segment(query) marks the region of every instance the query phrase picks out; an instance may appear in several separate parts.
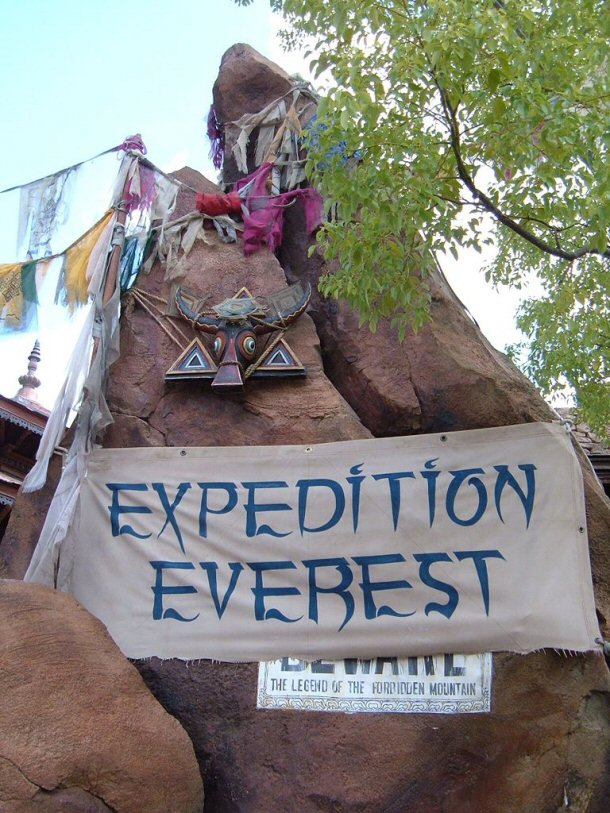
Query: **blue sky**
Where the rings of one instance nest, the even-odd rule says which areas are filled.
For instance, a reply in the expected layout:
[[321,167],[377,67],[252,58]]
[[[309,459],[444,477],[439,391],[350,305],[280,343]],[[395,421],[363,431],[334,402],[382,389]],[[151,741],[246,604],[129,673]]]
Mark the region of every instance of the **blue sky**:
[[5,159],[0,166],[0,189],[37,178],[88,157],[121,142],[125,135],[141,131],[153,162],[165,167],[180,159],[201,170],[208,166],[204,121],[211,99],[211,90],[223,52],[234,43],[244,41],[268,55],[273,41],[269,2],[261,0],[244,9],[227,0],[179,0],[175,4],[153,0],[138,4],[109,0],[99,3],[83,0],[0,0],[0,23],[4,38],[0,58],[2,89],[0,100],[0,148]]
[[[214,179],[215,174],[208,157],[209,146],[205,132],[205,121],[222,54],[235,42],[246,42],[287,69],[307,76],[306,62],[299,54],[284,55],[275,36],[280,23],[270,12],[268,0],[257,0],[244,9],[227,0],[179,0],[174,4],[153,0],[138,4],[107,0],[103,3],[81,0],[0,0],[0,22],[4,44],[0,54],[0,155],[0,189],[31,181],[90,157],[121,142],[125,136],[140,131],[147,146],[150,160],[167,172],[189,164]],[[517,298],[513,292],[493,293],[480,275],[481,258],[470,251],[456,262],[449,256],[441,262],[459,296],[464,300],[494,344],[499,347],[516,338],[511,318]],[[41,401],[50,408],[62,378],[76,324],[60,322],[50,310],[42,315],[38,330],[42,344]],[[36,334],[0,335],[0,393],[13,397]],[[7,196],[0,196],[0,221],[0,262],[13,262],[13,218],[5,211],[13,206]],[[77,216],[87,222],[86,201],[80,203]],[[112,155],[106,165],[111,176],[119,164]]]

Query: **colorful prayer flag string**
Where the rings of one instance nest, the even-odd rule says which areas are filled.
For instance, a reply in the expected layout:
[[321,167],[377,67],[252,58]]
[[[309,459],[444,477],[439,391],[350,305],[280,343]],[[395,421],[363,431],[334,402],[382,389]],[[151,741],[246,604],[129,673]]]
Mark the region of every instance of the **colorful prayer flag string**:
[[0,264],[0,326],[6,329],[19,330],[30,328],[36,316],[36,307],[38,303],[38,290],[43,280],[50,261],[63,256],[64,260],[58,284],[55,301],[60,302],[71,309],[84,304],[89,300],[90,269],[89,264],[92,254],[100,241],[104,239],[104,232],[114,216],[114,210],[109,210],[106,214],[64,251],[38,260],[30,260],[23,262]]

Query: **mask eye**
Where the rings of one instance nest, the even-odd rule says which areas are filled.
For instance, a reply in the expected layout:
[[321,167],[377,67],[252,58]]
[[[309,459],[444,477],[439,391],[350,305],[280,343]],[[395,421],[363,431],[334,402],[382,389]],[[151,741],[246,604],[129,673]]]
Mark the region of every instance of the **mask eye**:
[[252,335],[247,335],[241,339],[241,348],[244,355],[248,357],[252,357],[255,353],[256,349],[256,340]]
[[220,355],[224,345],[224,341],[222,337],[220,336],[216,336],[214,340],[213,345],[214,352],[218,355]]

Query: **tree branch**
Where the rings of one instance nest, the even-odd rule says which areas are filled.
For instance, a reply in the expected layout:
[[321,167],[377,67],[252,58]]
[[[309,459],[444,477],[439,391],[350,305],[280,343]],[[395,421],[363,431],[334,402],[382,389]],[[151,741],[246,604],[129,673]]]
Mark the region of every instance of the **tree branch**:
[[477,187],[462,160],[459,129],[455,112],[444,88],[439,84],[432,68],[432,76],[440,95],[450,129],[450,141],[460,179],[475,198],[481,202],[487,211],[499,221],[528,242],[547,254],[569,261],[573,261],[589,254],[594,254],[610,259],[610,250],[601,251],[594,248],[584,248],[573,251],[562,249],[559,245],[555,247],[536,236],[503,212],[498,207],[488,196]]

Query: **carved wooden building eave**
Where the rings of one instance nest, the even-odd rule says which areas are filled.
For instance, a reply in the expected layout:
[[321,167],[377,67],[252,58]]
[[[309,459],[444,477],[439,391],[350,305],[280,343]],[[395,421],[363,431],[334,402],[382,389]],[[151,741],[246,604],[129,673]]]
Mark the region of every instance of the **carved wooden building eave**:
[[606,494],[610,499],[610,451],[603,453],[589,453],[589,459],[595,471],[597,476],[604,488]]
[[10,399],[0,394],[0,421],[7,421],[23,428],[27,429],[37,435],[42,435],[50,413],[43,407],[39,404],[17,397]]
[[577,422],[573,409],[568,407],[556,407],[555,410],[562,422],[570,428],[573,437],[586,454],[606,494],[610,499],[610,447],[607,441],[599,438],[587,424]]
[[19,486],[33,464],[38,446],[50,412],[38,404],[19,398],[10,399],[0,394],[0,504],[12,504]]
[[40,381],[35,375],[40,357],[40,346],[37,340],[28,359],[28,372],[19,378],[20,388],[12,399],[0,394],[0,539],[2,538],[12,508],[23,480],[35,462],[36,453],[50,413],[45,407],[38,403],[36,390],[40,385]]

